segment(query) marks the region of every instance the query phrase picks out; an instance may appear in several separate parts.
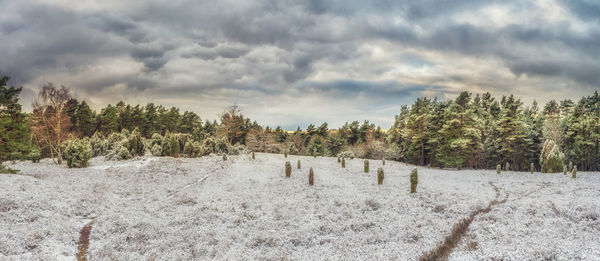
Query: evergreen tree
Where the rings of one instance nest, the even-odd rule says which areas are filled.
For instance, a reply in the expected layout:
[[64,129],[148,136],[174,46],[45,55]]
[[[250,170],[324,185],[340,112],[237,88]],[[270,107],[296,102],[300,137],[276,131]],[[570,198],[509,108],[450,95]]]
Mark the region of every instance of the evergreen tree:
[[18,102],[18,97],[23,87],[7,87],[7,84],[10,79],[9,77],[2,77],[0,80],[0,163],[4,160],[15,158],[22,158],[30,153],[32,149],[29,143],[30,131],[28,124],[28,118],[26,114],[21,111],[21,106]]
[[97,123],[97,129],[106,135],[115,132],[120,132],[119,130],[120,126],[117,108],[109,104],[107,107],[103,108],[98,116]]
[[501,162],[510,162],[512,166],[512,170],[518,170],[523,169],[524,164],[528,166],[526,155],[524,153],[526,145],[528,141],[525,131],[525,125],[522,118],[522,104],[520,100],[514,98],[512,94],[507,98],[503,97],[501,112],[501,115],[497,123],[498,136],[497,141],[500,147],[499,154]]
[[85,137],[91,137],[96,130],[95,124],[95,114],[84,100],[77,106],[77,111],[75,117],[76,121],[76,132]]
[[428,149],[427,142],[427,133],[429,125],[431,100],[425,97],[421,98],[418,98],[415,103],[411,108],[408,116],[405,121],[405,126],[401,132],[402,139],[405,141],[406,159],[410,162],[421,165],[425,165],[426,161],[425,162],[426,150]]

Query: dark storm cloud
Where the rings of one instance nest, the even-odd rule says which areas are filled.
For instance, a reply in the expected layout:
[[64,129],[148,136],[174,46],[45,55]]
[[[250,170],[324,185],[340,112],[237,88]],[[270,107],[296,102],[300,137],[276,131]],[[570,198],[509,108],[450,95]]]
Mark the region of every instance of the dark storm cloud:
[[[250,92],[260,102],[298,95],[303,91],[316,95],[302,104],[309,104],[316,99],[335,100],[343,93],[365,111],[378,106],[395,106],[393,99],[419,96],[424,94],[449,95],[475,87],[500,93],[504,90],[519,92],[520,88],[541,88],[559,89],[561,84],[571,84],[575,90],[588,90],[600,84],[598,59],[600,55],[600,5],[595,1],[551,1],[415,0],[401,1],[315,0],[173,1],[153,0],[138,2],[70,2],[64,1],[0,0],[0,49],[4,51],[0,64],[0,73],[12,76],[16,84],[33,85],[43,82],[71,83],[82,93],[113,103],[111,96],[101,97],[112,88],[125,88],[124,93],[143,93],[150,98],[168,95],[173,100],[200,97],[202,106],[216,106],[211,100],[233,94],[232,100],[239,101]],[[520,89],[529,95],[535,91]]]

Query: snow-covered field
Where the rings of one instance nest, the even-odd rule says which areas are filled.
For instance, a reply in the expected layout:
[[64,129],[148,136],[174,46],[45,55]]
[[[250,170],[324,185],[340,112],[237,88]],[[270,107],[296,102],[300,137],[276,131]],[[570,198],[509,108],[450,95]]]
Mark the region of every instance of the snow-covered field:
[[[22,171],[17,175],[0,175],[0,260],[36,260],[75,259],[80,229],[93,220],[88,256],[93,260],[201,259],[235,260],[239,259],[350,260],[414,260],[437,246],[450,231],[453,225],[477,209],[486,207],[494,199],[501,200],[508,196],[508,200],[493,207],[490,212],[476,216],[460,243],[449,256],[449,260],[600,260],[600,173],[579,173],[577,180],[561,175],[520,172],[496,174],[492,171],[461,170],[455,171],[420,168],[418,194],[409,194],[409,172],[414,167],[391,161],[386,162],[384,186],[377,186],[376,171],[382,161],[371,161],[371,173],[362,173],[363,160],[347,160],[346,169],[342,169],[335,158],[319,158],[276,155],[257,153],[254,161],[247,155],[231,156],[225,163],[219,155],[194,159],[145,157],[127,161],[105,161],[101,158],[92,158],[91,167],[84,169],[68,169],[45,160],[38,164],[19,162],[6,165]],[[291,179],[284,178],[284,163],[288,159],[293,167]],[[315,186],[308,187],[308,167],[315,170]],[[302,160],[302,170],[296,169],[296,159]]]

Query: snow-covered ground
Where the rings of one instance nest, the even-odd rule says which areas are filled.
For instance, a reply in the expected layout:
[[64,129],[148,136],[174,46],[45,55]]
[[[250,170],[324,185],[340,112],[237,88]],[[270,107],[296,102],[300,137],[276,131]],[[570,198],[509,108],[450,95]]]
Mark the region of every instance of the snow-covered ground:
[[[6,165],[21,170],[19,175],[0,175],[0,260],[38,260],[75,259],[80,228],[94,219],[88,255],[92,260],[209,259],[379,260],[384,259],[413,260],[434,248],[448,235],[453,225],[477,209],[486,207],[491,200],[509,198],[506,202],[494,206],[490,212],[476,216],[459,245],[449,256],[449,260],[541,260],[600,260],[600,173],[580,172],[577,180],[558,174],[518,172],[497,174],[493,171],[462,170],[455,171],[420,168],[418,194],[409,194],[409,176],[412,166],[390,161],[383,167],[380,161],[370,161],[371,173],[363,174],[363,160],[349,160],[343,170],[335,158],[319,158],[277,155],[257,153],[254,161],[247,155],[231,156],[225,163],[219,155],[195,159],[146,157],[125,161],[105,161],[101,158],[92,158],[91,167],[84,169],[68,169],[45,160],[40,163],[20,162]],[[382,166],[385,171],[384,185],[378,187],[375,170]],[[293,164],[292,178],[285,179],[284,163],[288,160]],[[315,186],[308,187],[308,170],[311,166],[315,171]],[[302,161],[302,170],[295,169],[298,158]]]

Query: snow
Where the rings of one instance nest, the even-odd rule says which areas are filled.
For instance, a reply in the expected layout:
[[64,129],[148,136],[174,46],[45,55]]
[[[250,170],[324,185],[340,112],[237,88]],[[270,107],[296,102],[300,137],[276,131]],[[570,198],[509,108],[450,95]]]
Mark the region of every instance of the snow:
[[[88,256],[94,260],[180,259],[316,259],[373,260],[388,259],[411,260],[436,247],[449,232],[452,226],[478,208],[484,208],[497,197],[491,183],[499,188],[500,200],[509,195],[506,203],[495,205],[490,212],[476,216],[460,244],[450,255],[450,260],[502,259],[507,260],[545,259],[572,260],[600,260],[600,173],[579,172],[577,180],[558,174],[515,172],[496,174],[494,170],[444,170],[419,168],[419,185],[417,194],[409,194],[409,174],[413,166],[391,161],[382,166],[380,161],[370,161],[371,173],[363,173],[363,159],[346,160],[346,168],[342,169],[335,158],[290,156],[256,153],[256,161],[248,155],[229,156],[226,162],[219,156],[209,156],[195,159],[143,157],[125,161],[107,161],[102,158],[93,158],[89,169],[69,169],[44,159],[41,163],[17,162],[6,165],[21,170],[20,175],[0,175],[0,259],[16,260],[39,259],[75,259],[80,229],[93,219]],[[377,186],[376,170],[383,166],[385,173],[384,185]],[[293,167],[291,179],[284,178],[284,161],[290,161]],[[308,170],[311,166],[315,172],[315,186],[308,187]],[[298,158],[302,161],[302,170],[295,169]]]

